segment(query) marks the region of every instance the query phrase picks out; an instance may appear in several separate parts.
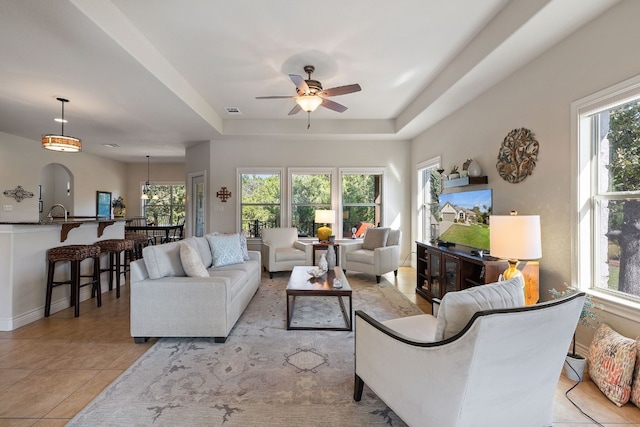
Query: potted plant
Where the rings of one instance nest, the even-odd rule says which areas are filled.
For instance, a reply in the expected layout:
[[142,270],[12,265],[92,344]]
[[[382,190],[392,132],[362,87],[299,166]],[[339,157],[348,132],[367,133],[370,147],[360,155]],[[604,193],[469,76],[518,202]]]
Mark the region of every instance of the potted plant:
[[[566,359],[564,367],[565,374],[570,380],[577,381],[582,381],[583,376],[586,363],[586,358],[576,352],[576,338],[574,331],[572,343],[571,351],[567,353]],[[579,324],[593,329],[596,325],[597,314],[595,311],[596,307],[593,302],[590,294],[586,294],[584,304],[579,319]],[[554,288],[549,291],[554,299],[563,297],[578,292],[573,288],[568,288],[563,291],[558,291]]]
[[459,178],[460,176],[460,175],[458,171],[458,167],[459,166],[455,165],[451,168],[449,175],[449,178],[450,180]]
[[126,213],[126,207],[123,199],[121,196],[113,200],[112,205],[113,209],[113,213],[115,217],[124,217]]

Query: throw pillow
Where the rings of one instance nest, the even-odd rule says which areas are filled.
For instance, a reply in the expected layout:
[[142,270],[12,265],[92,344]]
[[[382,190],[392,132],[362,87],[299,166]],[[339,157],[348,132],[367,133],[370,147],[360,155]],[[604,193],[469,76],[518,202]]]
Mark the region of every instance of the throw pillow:
[[247,241],[247,239],[245,231],[242,231],[239,235],[240,245],[244,261],[249,261],[250,259],[248,252]]
[[385,246],[388,238],[390,228],[376,228],[372,227],[367,229],[362,245],[362,249],[373,250],[377,248]]
[[637,346],[635,340],[623,336],[616,332],[607,325],[603,323],[596,331],[589,348],[589,374],[592,380],[596,384],[606,397],[618,406],[622,406],[630,400],[631,385],[636,358]]
[[187,276],[194,277],[209,277],[207,270],[203,263],[197,250],[189,244],[183,241],[180,246],[180,256],[183,268]]
[[436,341],[449,338],[461,332],[476,312],[491,309],[511,308],[524,306],[524,294],[523,289],[524,283],[523,276],[519,275],[511,279],[505,281],[473,287],[465,290],[446,293],[442,299],[438,312],[435,337]]
[[640,337],[636,339],[636,361],[632,383],[630,399],[632,403],[639,407],[640,407]]
[[170,276],[186,276],[180,258],[180,242],[171,242],[166,244],[156,245],[150,245],[143,248],[143,257],[145,266],[147,270],[148,274],[151,279],[157,279]]
[[240,245],[240,240],[237,234],[233,234],[229,235],[211,235],[207,237],[211,247],[213,260],[213,267],[219,267],[227,265],[242,263],[244,261],[242,251]]

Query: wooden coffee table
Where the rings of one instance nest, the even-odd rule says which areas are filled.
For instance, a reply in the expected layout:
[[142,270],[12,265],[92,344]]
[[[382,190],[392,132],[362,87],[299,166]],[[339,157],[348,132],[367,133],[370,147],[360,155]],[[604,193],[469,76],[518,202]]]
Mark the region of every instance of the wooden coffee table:
[[[286,289],[287,305],[287,330],[308,330],[315,329],[319,330],[352,331],[352,290],[342,270],[338,267],[329,271],[324,275],[318,278],[314,278],[308,274],[308,270],[313,269],[313,266],[294,266],[290,279]],[[295,307],[295,298],[301,296],[309,296],[338,297],[340,306],[345,323],[345,327],[327,327],[293,326],[291,324],[292,318]],[[333,288],[333,282],[335,278],[339,279],[343,288]],[[347,311],[342,297],[348,297],[349,310]]]

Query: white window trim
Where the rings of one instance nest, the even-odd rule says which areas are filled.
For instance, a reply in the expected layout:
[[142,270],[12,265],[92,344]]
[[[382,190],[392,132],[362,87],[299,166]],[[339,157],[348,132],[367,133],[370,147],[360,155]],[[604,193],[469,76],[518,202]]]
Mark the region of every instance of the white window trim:
[[439,156],[420,163],[416,165],[416,186],[417,190],[416,199],[416,203],[418,215],[416,221],[416,231],[415,238],[418,240],[424,240],[425,231],[423,225],[425,223],[424,214],[424,209],[422,209],[425,203],[424,193],[425,194],[424,184],[425,184],[423,179],[425,170],[436,167],[439,167],[441,163],[441,156]]
[[[386,180],[387,171],[387,167],[351,167],[349,168],[338,168],[338,177],[337,184],[338,190],[336,193],[337,199],[336,206],[340,206],[341,210],[343,208],[342,201],[342,178],[344,174],[355,174],[382,175],[382,194],[381,203],[382,207],[381,212],[381,226],[389,226],[391,225],[386,223],[387,219],[387,178]],[[338,238],[342,238],[342,228],[340,228],[340,232]]]
[[287,205],[288,226],[291,227],[292,215],[292,184],[293,182],[292,175],[302,175],[325,174],[330,176],[330,198],[330,209],[335,209],[338,204],[335,195],[337,191],[336,187],[337,185],[335,177],[336,175],[336,168],[303,167],[293,167],[288,168],[287,183],[287,194],[289,202]]
[[591,189],[595,184],[595,162],[591,162],[591,154],[593,150],[592,142],[581,141],[579,137],[588,133],[586,121],[579,118],[585,115],[589,115],[609,108],[628,99],[636,98],[640,90],[640,75],[571,103],[571,138],[573,142],[571,156],[571,166],[573,179],[571,187],[572,201],[574,207],[571,222],[571,238],[573,243],[571,257],[573,261],[571,274],[572,280],[571,286],[592,294],[595,302],[605,311],[636,322],[640,322],[640,303],[619,297],[592,287],[594,268],[591,262],[584,262],[580,260],[591,260],[594,242],[592,233],[593,227],[593,217],[587,213],[594,211],[591,205]]
[[238,213],[236,216],[236,229],[239,233],[242,229],[241,216],[242,194],[241,190],[242,184],[241,175],[246,174],[280,174],[280,192],[281,196],[280,207],[280,224],[286,224],[289,222],[285,222],[286,218],[287,194],[284,190],[285,181],[286,177],[284,168],[264,167],[241,167],[236,169],[236,193],[239,197],[236,197],[236,212]]

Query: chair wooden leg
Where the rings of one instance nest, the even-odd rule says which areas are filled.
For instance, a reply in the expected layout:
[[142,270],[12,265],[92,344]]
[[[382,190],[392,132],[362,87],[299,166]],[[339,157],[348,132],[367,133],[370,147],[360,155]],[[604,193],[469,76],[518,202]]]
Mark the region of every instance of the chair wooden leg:
[[362,397],[363,389],[364,385],[364,381],[356,374],[355,376],[354,387],[354,400],[356,401],[360,401]]
[[45,313],[45,317],[49,317],[50,315],[51,304],[52,296],[53,283],[55,267],[55,262],[49,260],[48,264],[48,268],[47,287],[46,292]]
[[376,282],[379,283],[380,283],[381,279],[381,276],[376,276]]
[[398,270],[394,270],[394,275],[396,278],[398,274]]

